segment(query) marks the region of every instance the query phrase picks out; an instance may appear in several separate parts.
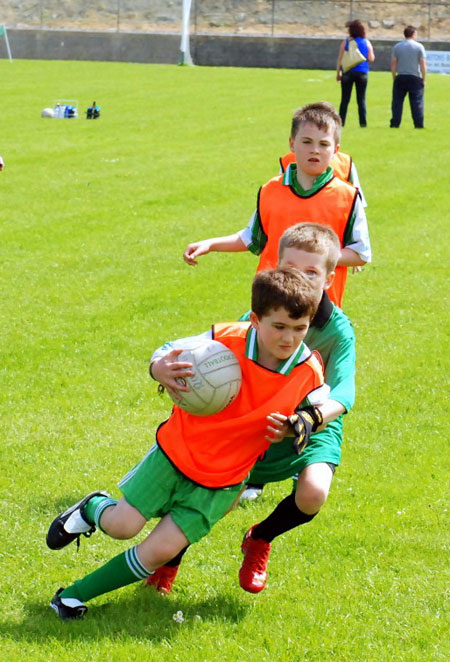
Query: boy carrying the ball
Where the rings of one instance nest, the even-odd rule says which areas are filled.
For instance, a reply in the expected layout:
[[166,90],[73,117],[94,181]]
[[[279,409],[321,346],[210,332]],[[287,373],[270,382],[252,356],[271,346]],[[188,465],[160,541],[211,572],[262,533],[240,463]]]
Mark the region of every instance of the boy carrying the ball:
[[[324,422],[310,437],[301,455],[294,452],[289,438],[270,446],[263,459],[257,462],[251,473],[244,496],[256,499],[266,483],[280,481],[298,475],[295,490],[279,503],[273,511],[264,521],[254,525],[245,535],[242,547],[244,558],[239,574],[240,585],[246,591],[256,593],[264,589],[268,576],[267,569],[272,540],[284,533],[309,522],[317,515],[327,499],[335,469],[340,461],[343,430],[343,415],[353,407],[355,395],[355,339],[352,326],[346,315],[330,301],[327,292],[333,280],[340,249],[339,239],[330,227],[312,223],[304,223],[289,228],[282,236],[279,248],[279,267],[295,267],[324,291],[305,338],[307,345],[320,353],[325,366],[325,379],[331,390],[328,399],[318,407]],[[146,581],[162,593],[170,592],[185,550],[161,568]],[[160,368],[159,380],[165,382]]]
[[[119,502],[104,492],[93,492],[55,518],[47,532],[47,544],[52,549],[61,549],[82,535],[89,537],[97,527],[112,538],[133,539],[153,516],[162,519],[144,540],[66,588],[60,588],[51,600],[51,606],[62,620],[81,618],[87,610],[85,603],[92,598],[148,577],[187,546],[207,535],[212,527],[232,506],[256,461],[272,443],[279,442],[293,426],[296,436],[296,446],[299,450],[321,418],[315,407],[326,400],[329,388],[323,383],[323,375],[320,363],[303,342],[320,299],[320,292],[314,282],[290,268],[264,271],[255,277],[252,288],[252,310],[249,321],[214,325],[210,337],[221,342],[233,352],[239,361],[242,373],[242,386],[236,398],[222,412],[209,416],[194,416],[175,405],[171,415],[157,430],[156,443],[145,457],[118,483],[123,495]],[[177,367],[177,348],[169,344],[156,352],[151,363],[151,374],[157,379],[160,370],[171,373],[173,381],[166,379],[166,387],[181,390],[176,380],[186,369],[186,364]],[[301,405],[305,406],[311,423],[302,426],[302,417],[289,418]]]
[[330,226],[339,238],[341,249],[334,280],[329,290],[329,298],[337,305],[341,307],[345,288],[348,267],[358,268],[371,261],[371,253],[367,221],[361,197],[356,188],[334,176],[330,163],[340,146],[341,118],[329,103],[321,102],[302,107],[294,113],[291,129],[291,142],[295,155],[295,162],[288,165],[285,172],[271,179],[258,191],[257,208],[246,228],[232,235],[199,241],[188,245],[184,253],[184,260],[190,265],[197,265],[197,258],[212,251],[227,252],[236,252],[248,250],[260,257],[257,270],[276,267],[279,241],[285,229],[300,222],[313,222]]

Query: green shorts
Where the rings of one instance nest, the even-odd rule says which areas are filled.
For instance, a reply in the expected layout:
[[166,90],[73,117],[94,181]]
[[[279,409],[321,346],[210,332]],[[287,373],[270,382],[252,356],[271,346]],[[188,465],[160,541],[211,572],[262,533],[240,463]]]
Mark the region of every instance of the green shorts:
[[325,429],[311,436],[308,444],[301,454],[297,455],[292,446],[293,438],[287,438],[281,443],[270,445],[263,460],[257,462],[252,471],[248,480],[249,483],[262,484],[281,481],[300,473],[308,466],[315,463],[323,462],[338,465],[341,457],[342,431],[342,416],[328,424]]
[[243,484],[220,489],[212,489],[200,486],[187,478],[175,468],[156,443],[144,458],[118,483],[119,487],[127,502],[138,510],[147,520],[151,518],[160,518],[169,513],[191,544],[196,542],[209,533],[212,527],[230,508],[236,499]]

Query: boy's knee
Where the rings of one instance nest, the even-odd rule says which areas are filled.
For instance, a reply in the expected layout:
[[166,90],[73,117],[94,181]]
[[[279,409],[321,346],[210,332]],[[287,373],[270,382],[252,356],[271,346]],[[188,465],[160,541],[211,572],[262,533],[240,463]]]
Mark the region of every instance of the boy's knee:
[[184,533],[172,519],[170,515],[166,515],[143,541],[138,545],[138,554],[139,558],[145,567],[150,570],[154,570],[173,558],[190,543]]
[[301,473],[297,485],[295,497],[296,504],[299,509],[307,514],[312,514],[317,513],[326,501],[328,496],[333,475],[333,471],[328,463],[320,462],[307,466]]
[[326,501],[329,493],[329,483],[325,484],[321,481],[310,478],[309,479],[299,480],[297,486],[295,497],[295,501],[298,508],[303,512],[310,514],[317,513]]
[[301,492],[296,492],[295,499],[296,504],[299,509],[306,514],[316,514],[327,500],[328,492],[319,486],[309,486],[308,489]]
[[169,561],[175,557],[175,556],[182,550],[175,546],[168,546],[155,549],[156,548],[149,549],[141,545],[139,548],[139,558],[144,565],[150,569],[154,569],[166,564]]
[[116,506],[106,509],[100,519],[100,528],[112,538],[124,540],[132,538],[138,534],[146,523],[145,518],[133,507],[128,504],[122,499]]
[[180,551],[190,544],[186,539],[180,542],[174,541],[165,543],[158,540],[156,545],[147,538],[138,546],[138,555],[140,560],[147,569],[153,570],[165,564],[179,554]]
[[[111,537],[116,539],[123,540],[129,539],[134,537],[138,534],[142,527],[138,526],[134,523],[128,521],[123,518],[112,518],[107,524],[104,528],[105,532]],[[103,525],[103,522],[100,524]]]

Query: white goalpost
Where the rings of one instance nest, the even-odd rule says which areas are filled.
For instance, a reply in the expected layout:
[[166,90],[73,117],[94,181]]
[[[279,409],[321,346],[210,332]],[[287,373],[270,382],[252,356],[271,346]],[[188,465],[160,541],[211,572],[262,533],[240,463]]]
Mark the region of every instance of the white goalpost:
[[0,25],[0,37],[3,36],[5,43],[9,60],[11,63],[13,60],[7,34],[6,26],[2,25]]
[[189,36],[190,14],[192,2],[192,0],[183,0],[182,30],[181,43],[180,48],[181,52],[180,63],[182,65],[194,65],[190,53]]

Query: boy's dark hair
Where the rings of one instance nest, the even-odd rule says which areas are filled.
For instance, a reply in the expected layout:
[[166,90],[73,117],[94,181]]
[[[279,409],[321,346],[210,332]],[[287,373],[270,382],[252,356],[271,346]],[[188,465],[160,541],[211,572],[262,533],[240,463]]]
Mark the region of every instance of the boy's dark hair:
[[292,119],[291,130],[291,138],[294,140],[301,126],[307,123],[312,123],[320,129],[325,130],[333,127],[335,143],[338,144],[340,140],[342,122],[340,117],[333,105],[327,102],[318,102],[303,106],[295,111]]
[[360,20],[355,20],[346,22],[346,26],[348,29],[350,37],[354,39],[358,37],[361,38],[365,38],[366,34],[365,28],[363,24]]
[[298,319],[307,315],[311,320],[316,312],[322,293],[304,274],[293,268],[280,268],[269,270],[263,270],[255,276],[252,287],[252,310],[260,319],[272,311],[284,308],[292,319]]
[[340,242],[338,236],[330,226],[316,223],[299,223],[287,229],[283,234],[280,240],[279,247],[279,258],[281,261],[285,248],[293,248],[311,253],[320,254],[324,255],[326,268],[328,274],[335,270],[341,251]]
[[416,28],[413,26],[410,25],[405,28],[403,33],[405,38],[409,38],[413,37],[414,33],[416,33]]

